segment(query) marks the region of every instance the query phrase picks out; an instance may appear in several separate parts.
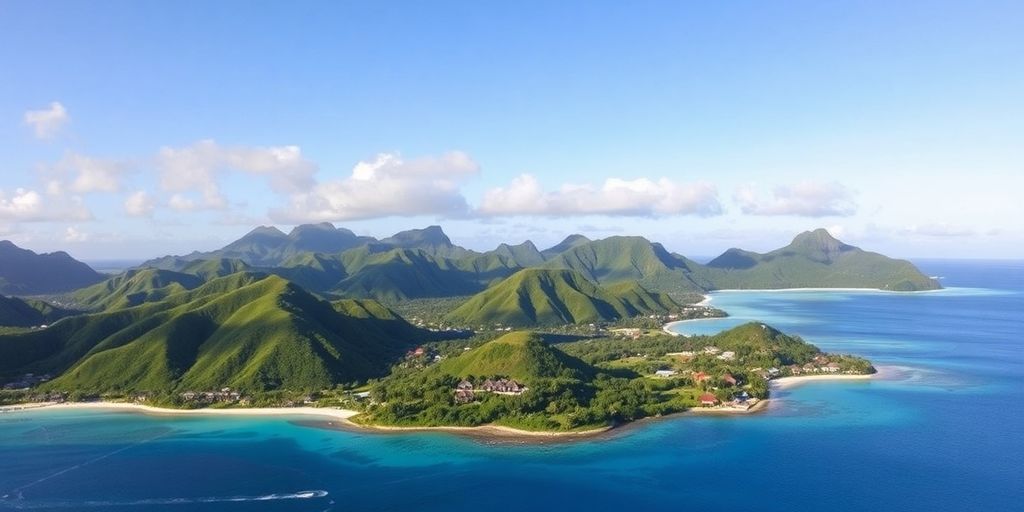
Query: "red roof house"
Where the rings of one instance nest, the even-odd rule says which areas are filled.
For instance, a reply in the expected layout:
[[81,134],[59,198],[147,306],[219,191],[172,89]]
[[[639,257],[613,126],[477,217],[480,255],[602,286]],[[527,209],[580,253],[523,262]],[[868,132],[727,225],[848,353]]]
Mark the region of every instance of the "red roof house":
[[712,406],[717,405],[718,401],[714,394],[708,393],[704,393],[699,398],[701,405],[706,406]]

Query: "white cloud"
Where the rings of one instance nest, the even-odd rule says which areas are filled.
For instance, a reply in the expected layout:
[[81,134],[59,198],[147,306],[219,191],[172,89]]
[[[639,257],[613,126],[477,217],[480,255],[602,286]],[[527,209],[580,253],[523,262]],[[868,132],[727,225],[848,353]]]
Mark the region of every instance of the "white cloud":
[[24,122],[32,128],[36,137],[40,139],[47,139],[51,138],[57,134],[63,126],[69,122],[70,118],[64,106],[59,102],[52,102],[47,109],[26,111],[24,115]]
[[[977,230],[965,226],[945,223],[929,223],[931,224],[913,225],[897,230],[897,234],[904,236],[918,236],[938,238],[961,237],[972,237],[980,234]],[[994,234],[991,231],[984,234]]]
[[127,214],[134,217],[146,217],[151,216],[155,208],[155,201],[150,194],[143,190],[139,190],[128,196],[124,203],[124,209]]
[[790,186],[779,186],[774,189],[770,198],[760,195],[754,185],[739,186],[734,193],[734,200],[744,213],[752,215],[773,216],[786,215],[812,217],[841,216],[850,216],[856,212],[857,207],[853,200],[851,191],[841,184],[834,182],[825,182],[806,181]]
[[629,180],[614,178],[606,179],[600,187],[588,184],[565,184],[558,190],[546,192],[533,175],[524,174],[517,177],[507,186],[492,189],[486,192],[478,210],[482,215],[527,215],[552,216],[597,215],[636,216],[696,215],[709,216],[721,214],[722,210],[715,185],[704,182],[681,184],[663,177],[656,181],[645,178]]
[[34,190],[19,188],[9,195],[0,189],[0,221],[11,222],[39,222],[69,220],[90,220],[93,216],[82,203],[80,198],[75,197],[69,198],[59,197],[44,201],[43,195]]
[[185,212],[197,210],[197,205],[195,201],[181,194],[175,194],[169,199],[168,206],[175,210]]
[[453,151],[441,155],[405,160],[398,154],[379,153],[373,160],[358,162],[347,177],[317,184],[309,192],[299,192],[292,195],[289,206],[285,209],[271,212],[272,219],[282,222],[294,223],[301,222],[353,220],[395,216],[433,215],[450,216],[465,215],[469,209],[459,187],[461,183],[479,172],[479,166],[465,152]]
[[179,148],[164,147],[158,153],[157,164],[161,172],[161,185],[165,191],[177,193],[198,192],[202,197],[202,203],[195,203],[188,209],[220,209],[227,206],[227,200],[221,192],[218,182],[218,174],[230,170],[244,172],[267,177],[273,189],[283,193],[297,193],[312,186],[316,166],[302,157],[299,146],[250,147],[246,146],[224,147],[211,140],[202,140],[190,146]]
[[122,174],[127,171],[127,166],[123,163],[98,159],[78,154],[71,154],[64,157],[58,164],[58,168],[73,172],[76,174],[70,186],[71,191],[78,193],[101,192],[116,192],[120,190]]
[[69,227],[65,230],[64,239],[65,242],[84,242],[89,239],[89,235],[86,233],[79,230],[75,227]]

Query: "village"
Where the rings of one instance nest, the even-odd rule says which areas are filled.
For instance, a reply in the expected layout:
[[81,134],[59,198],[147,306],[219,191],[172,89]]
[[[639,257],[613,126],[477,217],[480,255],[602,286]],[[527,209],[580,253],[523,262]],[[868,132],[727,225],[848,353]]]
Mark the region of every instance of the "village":
[[455,399],[457,403],[467,403],[475,401],[479,393],[490,393],[502,395],[521,395],[530,388],[514,380],[503,378],[495,379],[487,378],[477,386],[470,380],[464,379],[457,384],[454,391],[455,395]]

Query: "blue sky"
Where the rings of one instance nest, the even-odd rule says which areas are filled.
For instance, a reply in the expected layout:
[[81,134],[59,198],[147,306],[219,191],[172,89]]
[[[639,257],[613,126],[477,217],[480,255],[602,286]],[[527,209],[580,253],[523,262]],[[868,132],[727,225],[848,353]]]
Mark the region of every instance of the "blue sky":
[[1018,2],[628,2],[303,2],[293,5],[258,2],[5,2],[0,5],[0,190],[0,236],[41,252],[62,249],[84,259],[139,258],[218,247],[258,225],[326,221],[375,237],[439,222],[456,242],[477,249],[528,239],[547,246],[576,231],[592,237],[639,233],[687,255],[710,255],[735,245],[762,251],[784,244],[798,231],[825,226],[851,244],[907,257],[1021,257],[1024,240],[1024,65],[1024,7]]

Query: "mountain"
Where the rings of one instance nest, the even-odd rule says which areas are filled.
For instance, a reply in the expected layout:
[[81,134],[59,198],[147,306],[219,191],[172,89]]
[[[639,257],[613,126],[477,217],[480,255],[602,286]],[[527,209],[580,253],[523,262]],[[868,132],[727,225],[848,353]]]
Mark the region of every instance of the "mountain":
[[709,271],[708,277],[717,289],[766,289],[824,287],[835,288],[839,287],[870,288],[899,291],[931,290],[940,288],[939,283],[920,272],[912,263],[887,257],[880,254],[866,251],[839,241],[823,229],[800,233],[788,246],[763,254],[735,249],[730,249],[707,264]]
[[271,267],[279,265],[290,258],[305,253],[339,253],[375,241],[374,238],[357,236],[352,231],[342,228],[336,228],[329,223],[299,225],[286,234],[275,227],[260,226],[256,228],[237,240],[217,250],[208,252],[194,252],[185,256],[167,256],[145,262],[141,266],[181,271],[190,261],[227,259],[236,260],[255,267]]
[[162,300],[176,293],[193,289],[203,284],[204,279],[196,275],[157,269],[133,269],[117,275],[97,284],[75,291],[70,296],[75,303],[84,308],[95,311],[104,310],[112,310],[135,306],[144,303]]
[[434,373],[463,378],[472,376],[481,377],[490,377],[499,376],[513,379],[530,385],[540,379],[563,378],[581,379],[592,376],[595,372],[594,368],[582,361],[549,346],[539,334],[530,332],[511,332],[454,358],[444,360],[429,370]]
[[544,263],[541,267],[556,269],[570,269],[582,274],[591,280],[602,284],[626,281],[634,281],[651,290],[677,293],[706,291],[711,284],[707,280],[702,266],[681,256],[669,253],[661,244],[653,243],[642,237],[630,236],[616,236],[600,240],[583,242],[577,239],[576,244]]
[[666,295],[651,293],[634,283],[625,283],[607,288],[598,286],[576,271],[560,269],[525,269],[471,298],[446,316],[447,321],[463,325],[479,325],[498,324],[515,326],[556,325],[614,320],[648,313],[665,313],[680,306]]
[[503,258],[519,267],[523,268],[542,264],[546,259],[545,257],[530,240],[517,245],[500,244],[496,249],[484,254],[493,254]]
[[77,312],[61,308],[39,300],[0,296],[0,326],[7,327],[30,327],[50,324],[62,318],[76,314]]
[[540,252],[545,260],[563,253],[577,246],[590,242],[591,240],[584,236],[579,234],[573,234],[566,237],[562,242]]
[[207,390],[226,386],[243,390],[293,389],[312,390],[382,375],[391,361],[405,350],[422,333],[382,307],[369,303],[347,303],[339,307],[318,299],[281,277],[241,273],[213,280],[194,290],[173,294],[164,300],[119,310],[64,319],[44,330],[0,337],[0,376],[31,372],[60,374],[46,386],[50,389],[95,391],[118,390],[126,391]]
[[418,249],[432,256],[454,259],[472,256],[476,253],[455,245],[451,241],[440,226],[434,225],[426,228],[403,231],[380,241],[380,243],[396,248],[413,249]]
[[331,291],[344,296],[373,298],[392,302],[414,298],[468,295],[478,292],[485,287],[479,281],[475,272],[460,269],[453,266],[449,260],[434,257],[418,249],[395,249],[373,252],[381,247],[367,246],[342,254],[343,267],[348,270],[349,276],[339,282]]
[[103,280],[104,276],[98,273],[84,263],[76,260],[64,252],[38,254],[32,251],[19,248],[11,241],[0,241],[0,294],[13,295],[26,295],[58,293],[90,285]]

